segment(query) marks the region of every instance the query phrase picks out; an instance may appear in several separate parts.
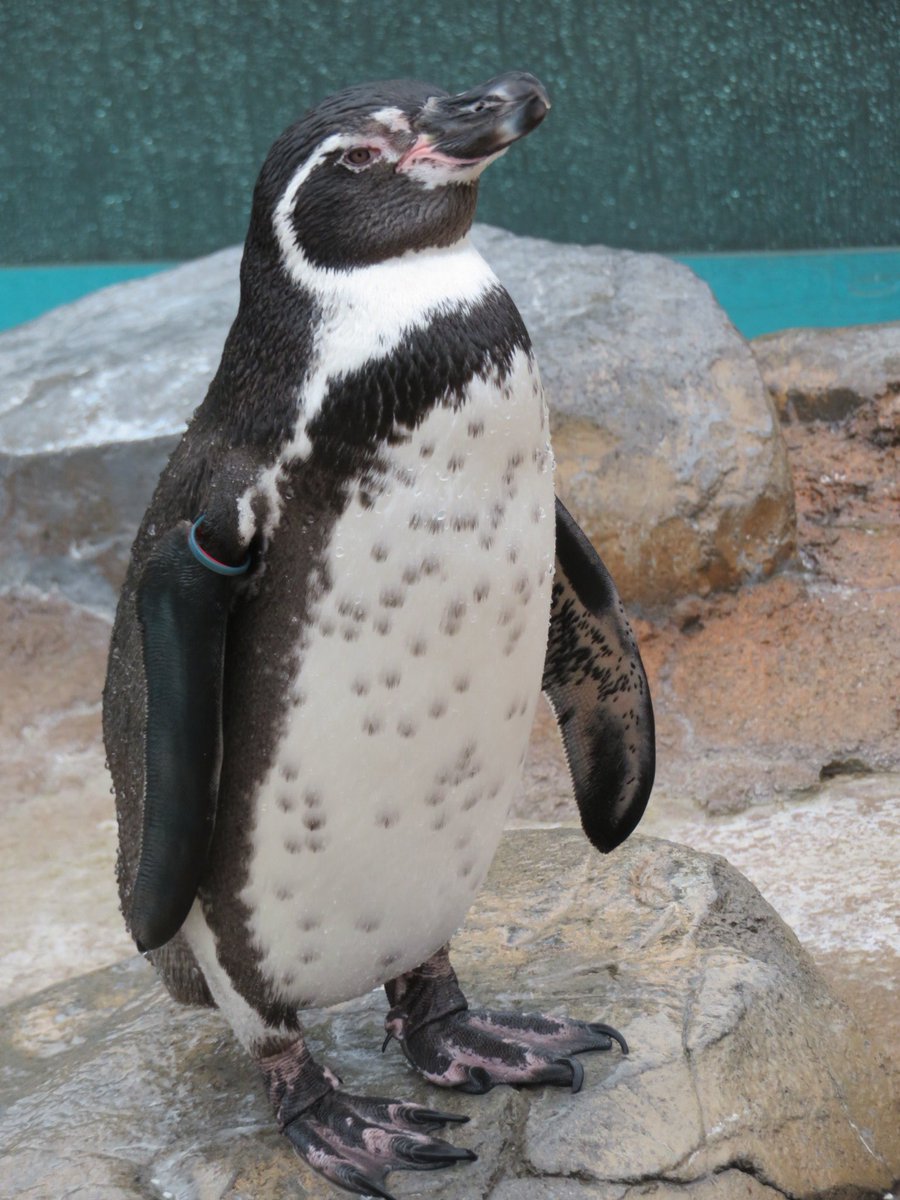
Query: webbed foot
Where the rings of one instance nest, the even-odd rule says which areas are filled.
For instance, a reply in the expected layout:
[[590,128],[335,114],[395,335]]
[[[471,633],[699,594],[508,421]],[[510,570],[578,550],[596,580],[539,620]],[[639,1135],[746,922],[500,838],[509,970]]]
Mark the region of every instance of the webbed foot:
[[422,966],[386,985],[392,1006],[385,1023],[387,1034],[385,1048],[392,1037],[398,1040],[408,1060],[432,1083],[480,1094],[503,1082],[516,1086],[541,1084],[570,1087],[573,1092],[580,1091],[585,1070],[574,1054],[610,1049],[615,1040],[625,1054],[629,1053],[625,1038],[609,1025],[529,1014],[469,1009],[457,982],[445,948]]
[[439,1112],[416,1105],[382,1099],[360,1097],[334,1090],[324,1096],[284,1128],[284,1132],[298,1153],[311,1167],[338,1187],[363,1195],[392,1199],[384,1184],[391,1170],[433,1170],[477,1159],[473,1151],[453,1146],[442,1139],[429,1136],[429,1132],[450,1122],[465,1122],[468,1118]]
[[389,1099],[359,1097],[339,1090],[339,1081],[333,1073],[315,1063],[300,1039],[281,1052],[259,1060],[280,1128],[301,1158],[315,1171],[345,1191],[392,1200],[384,1181],[391,1170],[432,1170],[477,1159],[473,1151],[460,1148],[430,1134],[448,1123],[466,1123],[467,1117]]

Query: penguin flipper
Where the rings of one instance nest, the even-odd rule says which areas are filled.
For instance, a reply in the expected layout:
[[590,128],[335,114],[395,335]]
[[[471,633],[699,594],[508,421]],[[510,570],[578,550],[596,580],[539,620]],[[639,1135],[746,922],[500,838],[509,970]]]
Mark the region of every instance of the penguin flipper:
[[146,687],[145,772],[140,855],[128,916],[129,928],[141,951],[159,948],[178,932],[193,903],[205,864],[213,831],[222,754],[222,692],[226,626],[234,580],[205,566],[189,546],[190,523],[182,521],[158,540],[145,565],[136,591],[137,609],[141,631]]
[[651,791],[655,768],[654,720],[648,684],[638,649],[612,578],[591,543],[560,500],[556,498],[556,570],[542,686],[559,723],[584,831],[594,846],[605,853],[613,849],[632,833],[644,812]]

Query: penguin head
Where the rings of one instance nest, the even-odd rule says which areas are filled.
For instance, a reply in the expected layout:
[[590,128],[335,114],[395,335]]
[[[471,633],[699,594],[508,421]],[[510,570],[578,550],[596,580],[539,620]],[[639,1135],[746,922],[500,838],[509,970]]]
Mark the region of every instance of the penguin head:
[[478,179],[483,169],[539,124],[550,107],[545,90],[532,75],[513,71],[457,96],[423,83],[400,81],[355,86],[332,95],[290,127],[275,141],[263,166],[254,194],[248,248],[275,258],[296,278],[300,268],[350,271],[394,258],[407,252],[451,245],[464,236],[474,219]]

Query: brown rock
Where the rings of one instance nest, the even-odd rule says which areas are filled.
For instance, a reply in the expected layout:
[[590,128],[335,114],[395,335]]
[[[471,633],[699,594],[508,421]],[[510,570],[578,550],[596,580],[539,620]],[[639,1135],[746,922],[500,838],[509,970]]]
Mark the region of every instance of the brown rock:
[[[756,338],[751,344],[767,387],[782,420],[811,421],[815,420],[834,421],[842,420],[864,404],[900,393],[900,323],[835,329],[793,329]],[[900,427],[895,408],[893,424],[894,431]]]
[[[495,1200],[634,1200],[639,1196],[762,1200],[771,1196],[874,1198],[890,1185],[897,1171],[896,1119],[888,1075],[848,1012],[835,1001],[792,934],[750,884],[724,861],[667,842],[635,838],[606,860],[596,855],[575,830],[508,833],[479,902],[456,946],[456,967],[472,998],[509,1007],[532,1006],[610,1021],[622,1028],[633,1049],[628,1059],[612,1053],[587,1057],[585,1089],[576,1097],[555,1089],[497,1089],[482,1099],[433,1090],[407,1070],[399,1054],[378,1055],[384,1000],[377,994],[308,1017],[312,1046],[355,1088],[435,1102],[473,1117],[456,1140],[477,1150],[479,1162],[451,1172],[391,1176],[396,1196],[488,1197]],[[221,1200],[335,1196],[299,1164],[275,1133],[255,1074],[216,1014],[175,1008],[140,960],[131,960],[14,1004],[5,1010],[0,1057],[5,1106],[0,1133],[5,1154],[0,1196],[26,1200],[79,1194],[129,1200],[169,1195]]]

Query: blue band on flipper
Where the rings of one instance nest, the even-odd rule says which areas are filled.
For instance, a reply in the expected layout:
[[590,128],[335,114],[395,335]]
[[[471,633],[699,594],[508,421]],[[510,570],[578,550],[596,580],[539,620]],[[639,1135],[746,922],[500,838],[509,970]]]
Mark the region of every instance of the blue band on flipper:
[[199,563],[211,571],[224,576],[238,576],[248,572],[252,560],[249,554],[244,563],[237,566],[230,566],[214,558],[201,548],[196,539],[196,531],[205,519],[205,514],[201,514],[192,525],[188,535],[188,544],[192,553]]

